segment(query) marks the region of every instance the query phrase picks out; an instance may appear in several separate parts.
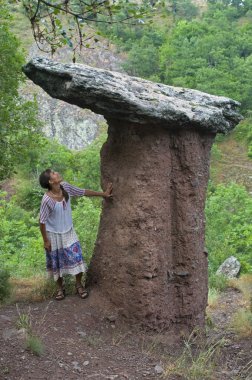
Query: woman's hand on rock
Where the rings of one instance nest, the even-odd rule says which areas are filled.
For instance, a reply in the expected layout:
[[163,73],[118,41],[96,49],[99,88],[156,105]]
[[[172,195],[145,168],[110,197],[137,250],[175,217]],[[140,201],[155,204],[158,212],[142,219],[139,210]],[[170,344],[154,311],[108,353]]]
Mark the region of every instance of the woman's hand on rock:
[[113,187],[112,183],[109,183],[107,186],[106,191],[104,193],[104,198],[109,199],[107,198],[111,198],[113,197],[112,193],[113,189]]

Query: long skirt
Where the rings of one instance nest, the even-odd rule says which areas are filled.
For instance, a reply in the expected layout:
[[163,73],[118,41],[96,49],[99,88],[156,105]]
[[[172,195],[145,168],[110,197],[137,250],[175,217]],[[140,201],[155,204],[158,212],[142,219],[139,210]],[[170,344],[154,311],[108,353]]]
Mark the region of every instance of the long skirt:
[[65,274],[69,274],[74,275],[84,272],[86,272],[87,268],[82,256],[82,250],[76,234],[73,228],[71,230],[65,233],[56,233],[47,231],[47,236],[51,243],[51,251],[46,251],[46,267],[48,275],[56,281]]

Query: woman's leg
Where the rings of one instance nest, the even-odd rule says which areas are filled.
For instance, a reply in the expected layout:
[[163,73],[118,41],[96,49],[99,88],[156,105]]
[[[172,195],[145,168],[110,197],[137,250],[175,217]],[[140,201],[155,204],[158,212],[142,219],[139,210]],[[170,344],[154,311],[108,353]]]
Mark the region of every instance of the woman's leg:
[[59,277],[57,281],[57,284],[58,290],[63,290],[63,278],[61,277]]
[[82,277],[83,273],[82,272],[76,275],[76,289],[77,293],[80,297],[80,298],[84,299],[87,298],[88,294],[88,293],[83,286],[81,282]]
[[61,277],[60,276],[56,282],[57,282],[57,288],[58,286],[57,292],[55,298],[57,300],[63,300],[65,297],[63,286],[63,278]]
[[83,273],[81,272],[82,273],[78,273],[76,276],[76,287],[78,287],[82,286],[81,280],[82,278]]

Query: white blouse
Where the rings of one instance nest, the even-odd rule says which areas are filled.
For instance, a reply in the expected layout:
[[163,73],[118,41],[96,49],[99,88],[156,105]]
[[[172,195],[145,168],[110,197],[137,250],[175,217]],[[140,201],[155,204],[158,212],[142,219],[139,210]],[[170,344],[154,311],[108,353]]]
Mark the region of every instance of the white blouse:
[[68,203],[64,198],[61,202],[57,202],[46,194],[44,194],[41,204],[40,213],[40,223],[46,224],[46,231],[57,233],[66,233],[72,228],[73,224],[72,219],[71,200],[71,196],[83,196],[86,190],[75,187],[65,182],[60,183],[64,189],[69,195]]

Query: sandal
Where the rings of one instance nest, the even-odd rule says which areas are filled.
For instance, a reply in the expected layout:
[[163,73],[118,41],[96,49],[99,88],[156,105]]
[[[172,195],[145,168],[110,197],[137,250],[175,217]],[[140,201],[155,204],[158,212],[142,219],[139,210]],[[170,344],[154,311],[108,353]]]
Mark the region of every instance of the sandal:
[[88,297],[88,291],[84,289],[85,288],[81,285],[77,286],[76,287],[76,294],[78,294],[81,299],[84,299]]
[[58,289],[56,293],[55,299],[59,301],[64,299],[65,297],[65,290],[63,289]]

